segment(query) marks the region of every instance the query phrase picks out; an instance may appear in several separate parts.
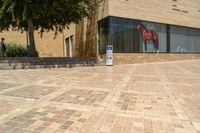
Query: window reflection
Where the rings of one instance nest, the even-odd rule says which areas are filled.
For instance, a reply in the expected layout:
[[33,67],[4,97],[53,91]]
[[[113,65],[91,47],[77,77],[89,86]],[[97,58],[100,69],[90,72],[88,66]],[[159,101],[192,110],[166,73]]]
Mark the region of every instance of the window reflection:
[[[120,18],[118,17],[109,17],[107,18],[102,20],[99,24],[99,32],[100,54],[107,52],[106,51],[106,45],[108,44],[112,44],[113,46],[113,52],[116,53],[140,53],[145,52],[145,47],[143,31],[142,33],[138,28],[139,24],[143,24],[146,29],[147,29],[148,33],[154,32],[158,34],[159,48],[159,52],[200,52],[200,31],[199,29],[195,29],[183,27],[175,26],[168,26],[170,28],[168,28],[170,32],[167,32],[167,25],[166,24],[162,24],[156,23],[137,20]],[[147,47],[146,52],[156,52],[156,50],[153,41],[152,42],[151,39],[147,41]]]
[[171,26],[170,29],[170,36],[171,52],[187,53],[190,52],[200,52],[200,30],[189,28],[175,26]]

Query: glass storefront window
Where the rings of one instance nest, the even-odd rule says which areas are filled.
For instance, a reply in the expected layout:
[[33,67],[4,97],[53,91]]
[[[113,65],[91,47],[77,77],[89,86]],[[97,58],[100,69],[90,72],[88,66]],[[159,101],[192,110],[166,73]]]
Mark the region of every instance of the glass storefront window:
[[174,26],[170,26],[170,41],[171,47],[170,45],[171,51],[171,52],[186,53],[190,53],[190,52],[194,53],[196,52],[200,52],[200,30],[191,28],[182,27]]
[[[198,29],[189,28],[169,25],[143,21],[116,17],[109,17],[105,19],[104,19],[99,22],[99,33],[100,37],[99,41],[100,45],[100,54],[105,53],[106,51],[106,45],[111,44],[113,45],[113,52],[116,53],[135,53],[152,52],[156,52],[153,41],[152,40],[152,34],[154,33],[158,35],[159,52],[175,52],[177,53],[182,52],[186,52],[193,53],[200,52],[200,30]],[[138,29],[138,26],[142,23],[147,30],[147,35],[149,38],[147,42],[147,48],[145,52],[144,30]]]
[[[113,51],[116,53],[129,53],[137,51],[139,52],[140,48],[139,47],[139,32],[137,28],[137,26],[139,23],[139,21],[135,21],[126,19],[111,17],[110,20],[110,42],[113,46]],[[136,48],[137,47],[139,48]]]
[[[166,37],[167,39],[166,30],[166,25],[164,24],[160,24],[148,22],[142,22],[149,31],[153,31],[157,33],[158,34],[159,48],[159,52],[167,52],[167,44]],[[147,44],[147,52],[156,52],[154,46],[153,41],[148,41]],[[142,43],[144,48],[144,41]]]

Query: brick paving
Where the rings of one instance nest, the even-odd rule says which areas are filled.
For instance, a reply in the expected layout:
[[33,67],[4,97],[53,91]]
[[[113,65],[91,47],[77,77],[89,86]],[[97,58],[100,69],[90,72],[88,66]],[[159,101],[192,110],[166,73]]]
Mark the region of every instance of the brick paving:
[[41,98],[41,97],[49,94],[53,92],[54,90],[55,92],[55,89],[50,87],[36,86],[30,85],[32,86],[28,86],[21,88],[10,91],[7,92],[2,95],[4,95],[18,97],[24,98],[37,99]]
[[200,133],[200,60],[194,60],[192,61],[169,62],[145,64],[123,65],[108,67],[90,67],[80,68],[60,69],[20,70],[10,70],[0,71],[0,133],[90,133]]

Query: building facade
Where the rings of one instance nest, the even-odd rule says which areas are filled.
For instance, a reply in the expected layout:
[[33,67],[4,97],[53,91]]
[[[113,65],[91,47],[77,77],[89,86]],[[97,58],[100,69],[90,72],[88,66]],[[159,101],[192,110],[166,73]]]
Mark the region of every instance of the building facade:
[[[68,30],[66,30],[55,39],[49,33],[41,39],[38,37],[36,38],[37,48],[40,56],[55,56],[78,57],[97,57],[105,59],[106,45],[110,44],[113,45],[114,59],[115,64],[127,63],[159,61],[183,59],[193,59],[200,58],[200,0],[167,0],[163,1],[159,0],[104,0],[96,10],[89,17],[84,19],[77,24],[72,24]],[[156,44],[158,44],[159,50],[159,54],[156,53]],[[6,35],[6,33],[0,34],[0,35],[1,36]],[[7,36],[7,37],[12,39],[12,37]]]
[[[96,56],[105,59],[106,45],[110,44],[113,45],[114,61],[115,64],[130,63],[144,62],[165,61],[170,60],[193,59],[200,58],[200,8],[200,1],[196,0],[167,0],[163,1],[159,0],[150,0],[152,1],[144,0],[104,0],[97,11],[93,14],[89,20],[85,20],[80,24],[76,26],[75,39],[75,50],[79,56]],[[156,53],[155,41],[158,42],[159,54]],[[76,40],[80,41],[80,34],[83,35],[83,42],[77,42]],[[141,30],[138,26],[143,25],[145,29]],[[157,39],[155,39],[154,34],[157,34]],[[88,37],[90,40],[87,41]]]

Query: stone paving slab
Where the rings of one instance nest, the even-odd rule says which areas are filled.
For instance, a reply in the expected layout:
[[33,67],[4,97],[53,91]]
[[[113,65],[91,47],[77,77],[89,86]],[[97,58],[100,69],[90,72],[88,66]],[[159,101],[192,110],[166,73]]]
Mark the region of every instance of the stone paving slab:
[[99,67],[91,67],[64,69],[60,69],[20,70],[10,70],[0,71],[0,133],[90,133],[200,133],[200,60],[182,61],[128,65],[122,65],[110,67],[103,66]]
[[98,106],[99,106],[102,101],[107,97],[108,93],[108,92],[92,90],[84,90],[76,89],[72,89],[67,92],[60,95],[53,99],[51,100],[53,101],[67,103],[79,104],[83,105]]
[[16,108],[17,110],[19,106],[24,104],[25,102],[26,101],[15,99],[5,99],[1,98],[0,101],[0,117],[5,114],[9,114],[9,112],[15,110]]
[[45,96],[55,91],[55,88],[50,87],[38,86],[34,86],[30,85],[32,86],[28,86],[14,90],[7,92],[1,95],[3,95],[12,96],[26,98],[34,99],[38,99],[42,97],[43,96]]
[[19,84],[12,83],[0,82],[0,87],[1,85],[0,90],[0,91],[3,90],[10,88],[19,86]]

